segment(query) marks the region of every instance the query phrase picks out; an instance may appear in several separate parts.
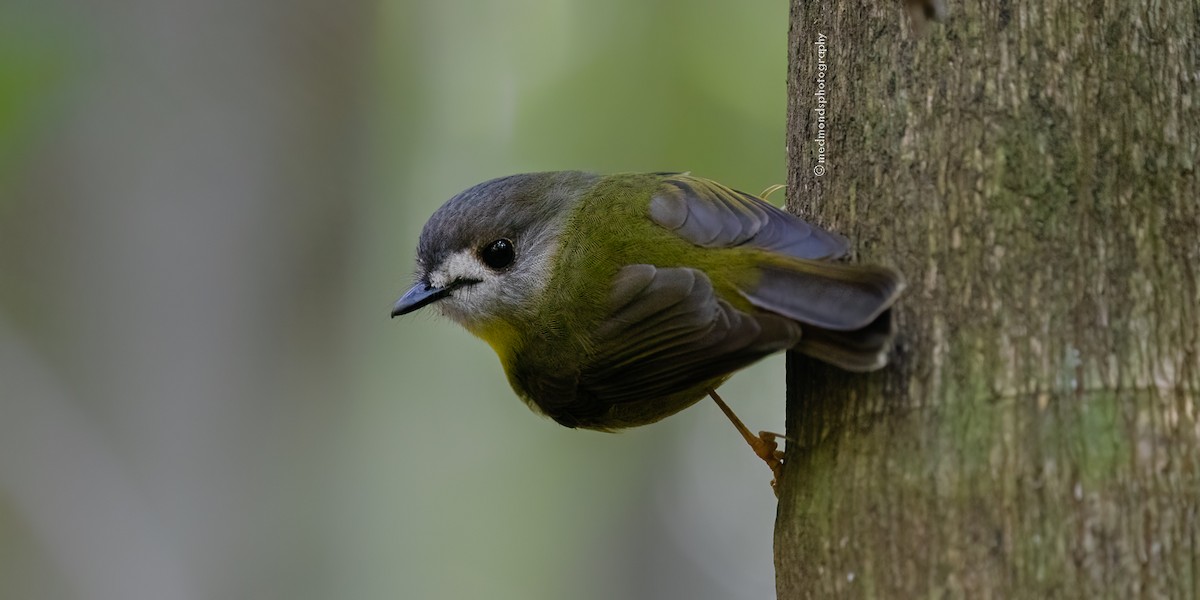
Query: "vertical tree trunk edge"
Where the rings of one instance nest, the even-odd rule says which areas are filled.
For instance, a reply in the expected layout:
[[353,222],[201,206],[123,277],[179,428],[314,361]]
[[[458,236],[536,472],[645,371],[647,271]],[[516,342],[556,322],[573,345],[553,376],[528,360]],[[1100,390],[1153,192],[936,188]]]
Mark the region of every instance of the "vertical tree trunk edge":
[[792,0],[789,40],[788,111],[788,205],[795,213],[849,236],[856,244],[854,261],[890,264],[905,273],[909,287],[896,310],[901,333],[889,368],[867,375],[846,374],[801,356],[788,356],[788,459],[782,481],[774,544],[779,598],[870,597],[1200,597],[1200,250],[1200,195],[1195,174],[1200,142],[1200,1],[1123,4],[1114,0],[951,3],[947,20],[916,31],[902,2]]

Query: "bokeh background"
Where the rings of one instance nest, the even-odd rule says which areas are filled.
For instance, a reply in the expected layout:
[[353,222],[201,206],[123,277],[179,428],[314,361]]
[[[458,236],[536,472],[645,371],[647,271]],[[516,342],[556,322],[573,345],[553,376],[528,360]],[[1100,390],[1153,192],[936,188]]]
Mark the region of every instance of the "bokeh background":
[[[474,183],[507,173],[572,168],[604,172],[688,170],[754,193],[784,179],[786,1],[644,0],[374,0],[1,0],[0,5],[0,599],[773,598],[771,543],[774,508],[768,473],[707,401],[657,425],[615,435],[567,430],[531,414],[512,394],[490,349],[447,321],[423,314],[389,321],[390,305],[409,283],[415,242],[424,220],[443,200]],[[783,361],[778,356],[734,378],[724,394],[753,429],[783,429]]]

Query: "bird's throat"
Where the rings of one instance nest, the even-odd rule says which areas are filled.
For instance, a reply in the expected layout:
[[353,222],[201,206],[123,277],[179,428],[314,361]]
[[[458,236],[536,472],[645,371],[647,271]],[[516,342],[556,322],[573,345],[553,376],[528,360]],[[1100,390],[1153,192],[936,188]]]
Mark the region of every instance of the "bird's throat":
[[466,326],[471,333],[488,343],[499,357],[503,364],[508,365],[513,358],[519,346],[521,337],[515,327],[508,323],[497,320],[484,324],[474,324]]

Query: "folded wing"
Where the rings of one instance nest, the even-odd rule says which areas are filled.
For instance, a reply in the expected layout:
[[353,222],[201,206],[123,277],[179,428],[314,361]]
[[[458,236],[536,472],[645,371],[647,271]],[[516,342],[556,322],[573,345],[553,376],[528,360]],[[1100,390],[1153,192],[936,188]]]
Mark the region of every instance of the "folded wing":
[[808,223],[757,198],[704,179],[682,174],[664,176],[664,183],[650,202],[650,219],[692,243],[705,248],[751,247],[771,253],[739,292],[755,307],[801,324],[804,334],[795,349],[846,369],[860,371],[883,367],[895,332],[889,308],[905,287],[901,274],[887,267],[834,262],[846,254],[849,246],[847,239]]
[[748,314],[735,309],[727,302],[716,297],[710,280],[702,271],[689,268],[659,268],[644,264],[625,266],[616,278],[610,299],[612,309],[596,332],[593,356],[580,375],[580,390],[608,405],[666,396],[689,389],[701,382],[724,376],[769,354],[794,346],[800,338],[800,328],[786,319],[768,314]]

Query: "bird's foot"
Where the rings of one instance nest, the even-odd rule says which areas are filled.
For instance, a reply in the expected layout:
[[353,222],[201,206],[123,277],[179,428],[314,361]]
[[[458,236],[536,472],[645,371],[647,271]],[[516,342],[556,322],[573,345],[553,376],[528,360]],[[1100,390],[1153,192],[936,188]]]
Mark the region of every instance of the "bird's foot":
[[714,390],[709,390],[710,395],[759,458],[764,461],[771,470],[773,475],[771,482],[772,489],[778,498],[778,483],[781,479],[785,457],[784,451],[779,449],[778,439],[787,439],[783,435],[761,430],[757,436],[751,433],[731,409]]
[[766,431],[760,431],[757,437],[747,438],[748,442],[757,456],[764,461],[771,470],[773,475],[771,482],[771,486],[778,497],[777,485],[782,476],[785,454],[783,450],[779,449],[778,439],[787,439],[782,434]]

